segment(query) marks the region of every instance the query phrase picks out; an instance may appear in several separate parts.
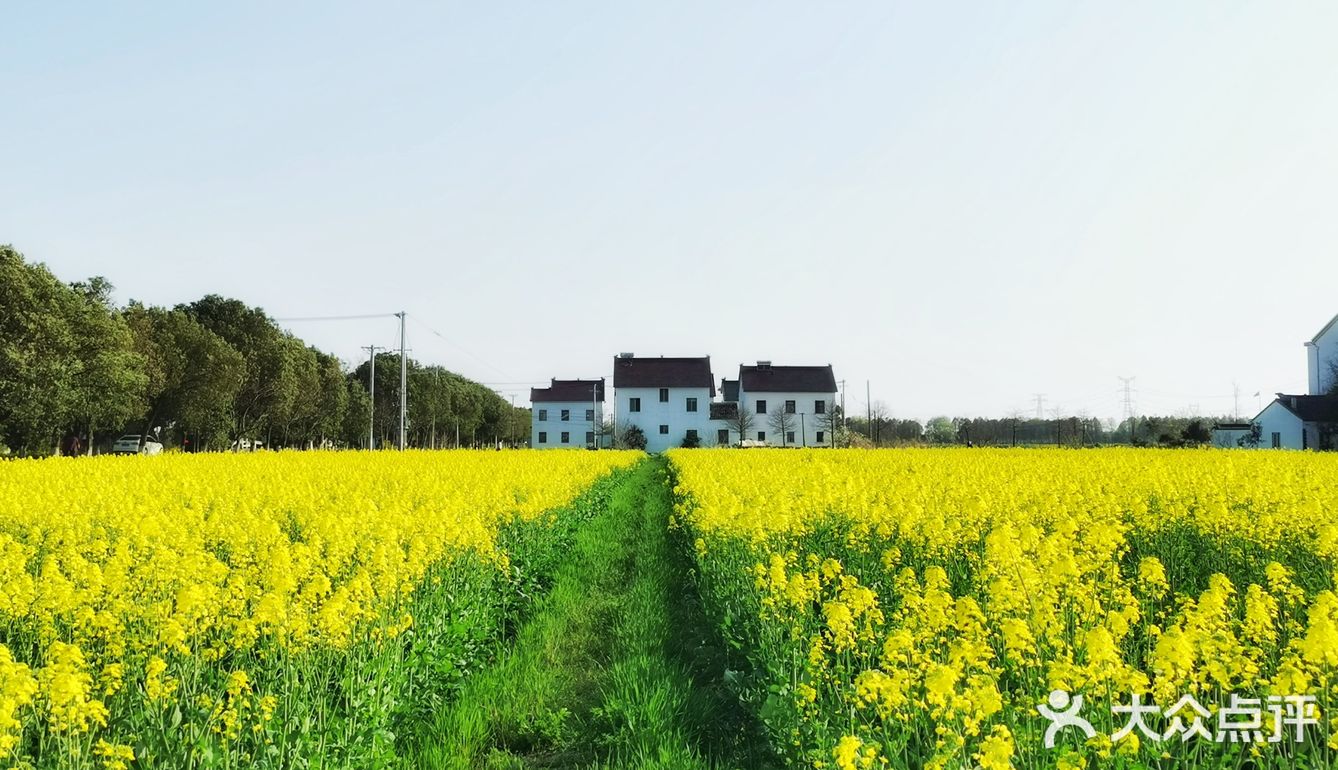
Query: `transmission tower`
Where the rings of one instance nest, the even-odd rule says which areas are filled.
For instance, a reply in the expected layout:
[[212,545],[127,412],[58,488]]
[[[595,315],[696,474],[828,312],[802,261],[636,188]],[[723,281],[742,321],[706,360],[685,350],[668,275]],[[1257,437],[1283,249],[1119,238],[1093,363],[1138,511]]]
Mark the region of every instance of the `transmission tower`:
[[1134,420],[1133,390],[1132,386],[1136,377],[1117,377],[1122,383],[1123,406],[1125,418],[1130,427],[1130,434],[1132,438],[1134,427],[1133,418]]

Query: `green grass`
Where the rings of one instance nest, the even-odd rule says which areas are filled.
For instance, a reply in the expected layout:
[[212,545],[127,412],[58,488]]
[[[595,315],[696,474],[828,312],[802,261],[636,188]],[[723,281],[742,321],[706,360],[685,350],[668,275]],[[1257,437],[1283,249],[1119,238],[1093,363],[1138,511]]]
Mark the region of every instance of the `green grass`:
[[666,529],[671,510],[663,459],[644,461],[615,488],[608,508],[585,525],[557,572],[552,587],[520,630],[513,646],[495,665],[468,679],[459,699],[438,714],[409,764],[426,768],[709,768],[768,767],[758,727],[728,691],[724,653],[700,610],[689,577],[690,560]]

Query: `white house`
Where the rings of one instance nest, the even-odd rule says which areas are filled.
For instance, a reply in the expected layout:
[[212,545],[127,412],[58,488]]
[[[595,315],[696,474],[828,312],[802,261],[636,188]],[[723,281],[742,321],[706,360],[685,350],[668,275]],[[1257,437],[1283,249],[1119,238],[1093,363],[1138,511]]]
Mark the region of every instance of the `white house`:
[[1338,393],[1333,392],[1338,381],[1338,316],[1336,316],[1307,344],[1308,395],[1277,394],[1277,398],[1246,424],[1233,423],[1214,425],[1213,438],[1215,445],[1286,449],[1338,449]]
[[741,365],[737,382],[738,403],[754,415],[751,435],[742,438],[775,446],[831,446],[834,438],[825,422],[836,400],[837,388],[832,366],[774,366],[768,361],[759,361],[754,365]]
[[630,353],[622,353],[614,359],[615,412],[620,432],[634,425],[643,431],[647,440],[647,452],[658,452],[683,445],[684,441],[694,438],[704,444],[709,443],[709,432],[712,427],[710,404],[716,393],[709,357],[637,357]]
[[1325,395],[1333,391],[1338,382],[1338,327],[1338,316],[1334,316],[1313,339],[1305,344],[1307,352],[1309,395]]
[[537,449],[558,448],[584,448],[594,446],[603,418],[603,405],[605,394],[604,378],[596,380],[553,380],[548,388],[531,388],[532,426],[530,446]]

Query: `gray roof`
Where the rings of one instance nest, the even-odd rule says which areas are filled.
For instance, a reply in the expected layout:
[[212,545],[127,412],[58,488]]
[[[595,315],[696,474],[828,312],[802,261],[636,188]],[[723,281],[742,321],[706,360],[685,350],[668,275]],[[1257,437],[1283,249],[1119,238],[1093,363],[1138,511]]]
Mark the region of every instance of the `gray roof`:
[[722,399],[726,402],[736,402],[739,398],[739,380],[722,379],[721,386]]
[[1279,394],[1275,402],[1280,404],[1289,411],[1296,415],[1306,422],[1338,423],[1338,396],[1330,395],[1295,395]]
[[1338,315],[1335,315],[1315,336],[1311,342],[1318,343],[1320,339],[1338,324]]
[[531,388],[530,400],[532,403],[549,402],[555,402],[604,401],[604,379],[592,380],[558,380],[553,378],[549,388]]
[[759,392],[833,393],[838,390],[831,365],[819,366],[776,366],[767,365],[741,365],[739,379],[743,391],[748,393]]
[[627,357],[619,356],[614,358],[614,387],[708,387],[711,397],[716,394],[709,356],[669,358],[665,357]]

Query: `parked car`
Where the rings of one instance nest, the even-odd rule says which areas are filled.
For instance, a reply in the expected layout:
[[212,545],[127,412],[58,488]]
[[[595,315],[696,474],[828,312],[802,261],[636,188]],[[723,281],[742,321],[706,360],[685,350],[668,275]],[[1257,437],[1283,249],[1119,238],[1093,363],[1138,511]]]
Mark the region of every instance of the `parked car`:
[[151,438],[144,441],[142,449],[140,445],[141,435],[137,434],[128,434],[122,436],[115,441],[112,447],[112,454],[136,454],[155,455],[160,454],[163,450],[162,444]]

